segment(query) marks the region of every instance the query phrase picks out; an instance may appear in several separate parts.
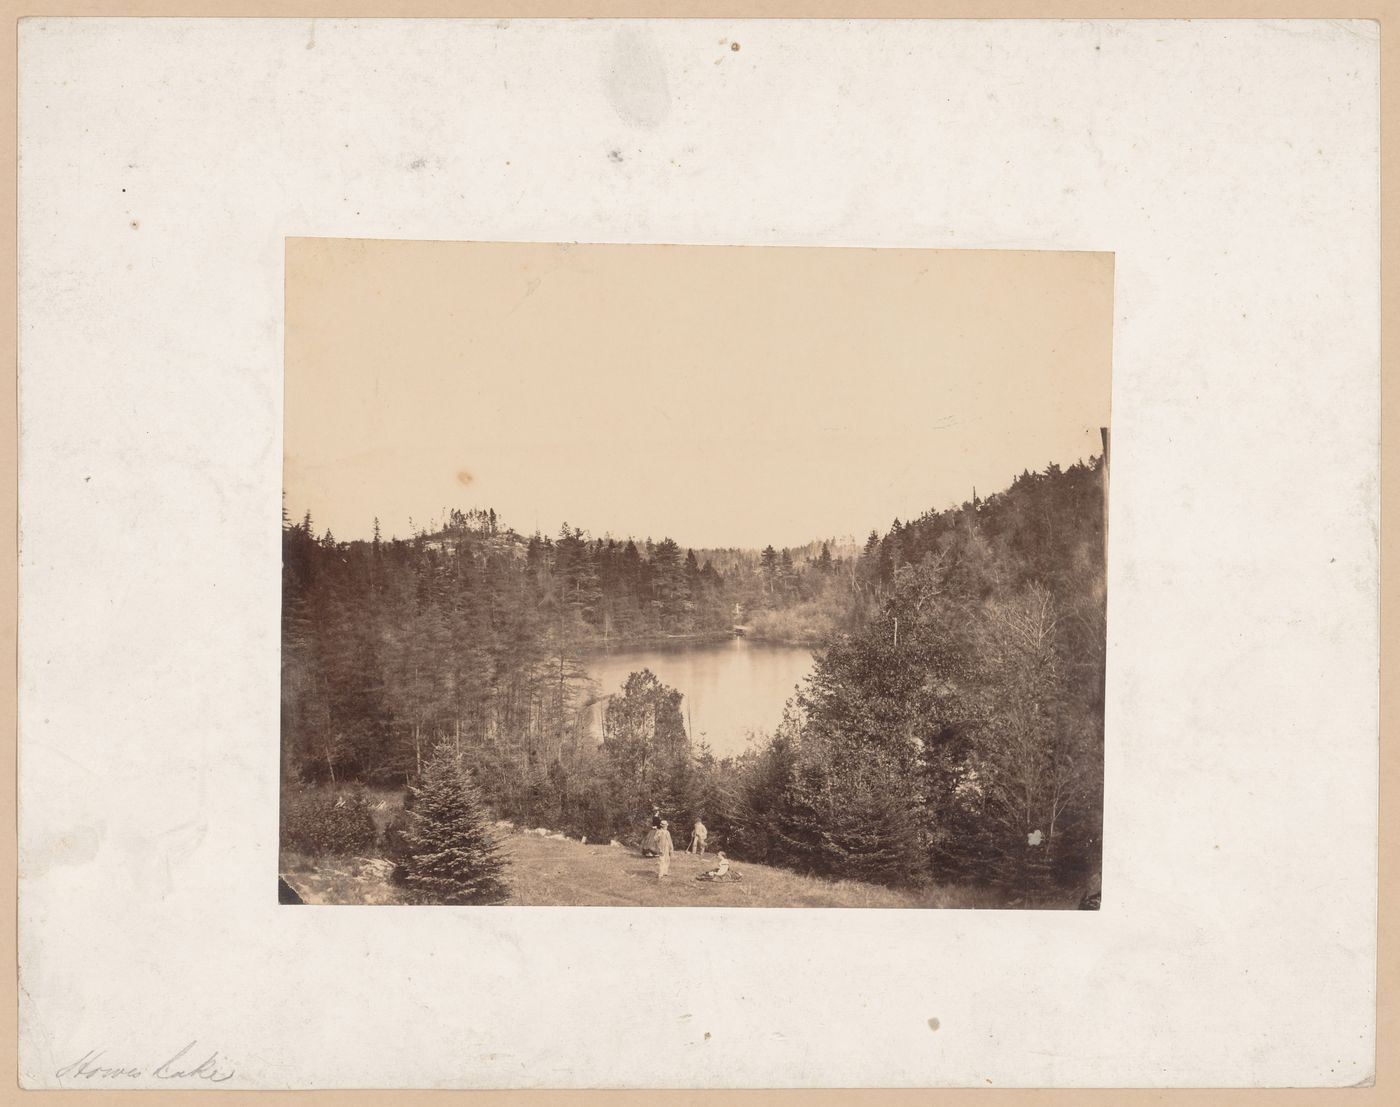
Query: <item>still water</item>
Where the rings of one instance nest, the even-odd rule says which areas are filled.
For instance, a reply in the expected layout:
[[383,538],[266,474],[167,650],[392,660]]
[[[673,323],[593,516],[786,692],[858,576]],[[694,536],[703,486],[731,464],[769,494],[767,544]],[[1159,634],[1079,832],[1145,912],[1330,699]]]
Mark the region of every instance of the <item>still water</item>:
[[[618,695],[629,673],[649,667],[659,680],[684,694],[681,709],[693,742],[707,741],[716,758],[743,753],[751,732],[771,733],[781,721],[785,702],[792,696],[799,681],[813,670],[813,654],[807,649],[737,637],[720,643],[621,650],[590,656],[585,663],[590,675],[598,682],[601,696]],[[604,701],[595,706],[593,721],[594,732],[601,735]]]

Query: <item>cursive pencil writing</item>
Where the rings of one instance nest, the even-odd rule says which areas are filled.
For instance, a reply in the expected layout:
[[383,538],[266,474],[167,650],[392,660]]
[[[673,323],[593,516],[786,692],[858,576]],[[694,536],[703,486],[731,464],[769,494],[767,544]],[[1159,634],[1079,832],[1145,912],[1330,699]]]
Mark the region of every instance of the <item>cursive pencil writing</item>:
[[103,1080],[142,1079],[148,1076],[160,1081],[203,1080],[213,1083],[225,1082],[235,1075],[235,1068],[215,1050],[202,1057],[204,1050],[196,1050],[197,1041],[192,1041],[156,1066],[127,1064],[108,1060],[105,1049],[89,1050],[79,1058],[57,1069],[54,1075],[59,1079]]

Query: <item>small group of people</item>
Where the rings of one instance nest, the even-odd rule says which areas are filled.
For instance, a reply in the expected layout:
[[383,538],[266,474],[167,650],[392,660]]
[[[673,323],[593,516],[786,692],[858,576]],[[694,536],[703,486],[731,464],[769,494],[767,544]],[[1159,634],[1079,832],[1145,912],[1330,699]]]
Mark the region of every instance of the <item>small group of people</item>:
[[[658,879],[665,879],[669,874],[671,857],[674,852],[674,844],[670,834],[668,820],[662,818],[659,807],[653,806],[651,828],[642,843],[642,854],[646,857],[656,857],[658,861]],[[697,817],[692,830],[692,835],[686,852],[703,857],[706,851],[708,831],[701,819]],[[729,863],[722,850],[717,853],[719,866],[702,874],[696,879],[708,880],[729,879]]]

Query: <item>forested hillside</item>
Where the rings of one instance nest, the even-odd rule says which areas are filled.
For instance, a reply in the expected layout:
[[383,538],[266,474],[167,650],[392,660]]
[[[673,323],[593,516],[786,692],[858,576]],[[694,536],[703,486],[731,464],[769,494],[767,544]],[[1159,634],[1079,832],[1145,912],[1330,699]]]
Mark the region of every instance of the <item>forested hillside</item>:
[[1099,866],[1102,799],[1105,632],[1103,472],[1094,458],[1089,464],[1022,475],[1003,493],[872,534],[856,572],[865,585],[857,631],[835,637],[818,656],[817,670],[794,702],[772,743],[741,767],[730,829],[737,846],[755,858],[810,871],[899,884],[931,878],[998,884],[1023,893],[1053,883],[1091,882]]
[[[1102,466],[1095,460],[1021,476],[1004,492],[872,533],[860,554],[834,555],[830,543],[796,551],[685,551],[674,542],[597,539],[566,525],[555,538],[517,535],[489,512],[454,513],[443,530],[409,539],[343,543],[315,535],[310,519],[284,526],[283,752],[284,812],[295,806],[298,782],[405,784],[415,781],[434,747],[448,742],[496,815],[592,837],[631,836],[656,803],[681,827],[702,814],[718,843],[736,856],[802,871],[900,885],[962,881],[1004,889],[1009,897],[1089,881],[1098,868],[1101,815],[1105,622]],[[635,673],[607,706],[601,743],[588,732],[588,706],[598,694],[582,668],[587,652],[605,643],[662,636],[728,634],[738,619],[760,634],[817,644],[816,670],[767,744],[723,762],[692,746],[683,723],[682,689],[669,689],[649,672]]]

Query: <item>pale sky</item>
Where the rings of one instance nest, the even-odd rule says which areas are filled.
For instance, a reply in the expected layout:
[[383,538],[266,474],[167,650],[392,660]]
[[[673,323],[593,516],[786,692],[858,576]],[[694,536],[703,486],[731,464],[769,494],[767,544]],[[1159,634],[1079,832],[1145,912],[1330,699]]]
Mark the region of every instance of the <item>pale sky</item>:
[[292,518],[310,508],[318,534],[330,527],[339,539],[369,537],[376,514],[386,537],[438,519],[450,508],[492,507],[517,531],[554,533],[565,520],[596,535],[674,537],[683,547],[793,545],[828,536],[857,535],[1003,487],[1020,471],[1085,458],[1100,450],[1099,427],[1108,424],[1112,307],[1112,256],[1087,253],[728,247],[537,245],[290,239],[287,248],[285,493]]

